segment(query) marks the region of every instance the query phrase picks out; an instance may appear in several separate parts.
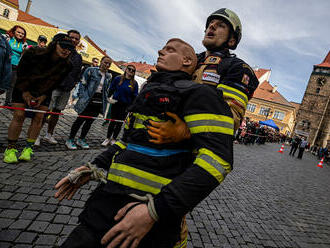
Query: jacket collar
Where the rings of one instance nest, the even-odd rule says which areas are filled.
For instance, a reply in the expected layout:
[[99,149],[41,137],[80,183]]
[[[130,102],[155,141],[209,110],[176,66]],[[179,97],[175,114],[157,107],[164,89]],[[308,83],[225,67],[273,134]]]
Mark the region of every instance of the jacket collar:
[[185,72],[181,71],[174,71],[172,72],[153,72],[149,78],[148,77],[148,82],[168,83],[170,84],[174,82],[172,81],[185,80],[191,80],[192,78],[192,76]]

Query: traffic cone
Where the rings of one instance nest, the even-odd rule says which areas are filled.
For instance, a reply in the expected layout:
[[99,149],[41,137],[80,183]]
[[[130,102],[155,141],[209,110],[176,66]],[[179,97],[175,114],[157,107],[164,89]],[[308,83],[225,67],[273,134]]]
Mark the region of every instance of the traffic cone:
[[321,168],[323,168],[323,164],[324,158],[323,156],[317,166]]
[[284,144],[282,144],[280,150],[278,151],[279,153],[283,153],[284,148]]

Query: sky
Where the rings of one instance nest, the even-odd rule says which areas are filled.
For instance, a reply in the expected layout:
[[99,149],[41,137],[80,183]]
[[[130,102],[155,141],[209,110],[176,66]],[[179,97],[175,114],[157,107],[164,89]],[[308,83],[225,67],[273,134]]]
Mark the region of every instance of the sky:
[[[167,40],[174,37],[180,38],[191,44],[198,53],[205,50],[201,42],[203,38],[206,18],[215,10],[225,7],[233,10],[239,17],[242,23],[242,39],[234,53],[252,67],[271,69],[270,84],[278,86],[278,90],[288,101],[301,102],[314,65],[319,64],[324,60],[330,49],[330,0],[324,0],[165,0],[41,0],[32,0],[31,14],[63,29],[78,29],[83,35],[87,35],[93,40],[115,60],[134,61],[145,61],[150,64],[154,64],[157,59],[157,51],[164,46]],[[27,0],[19,0],[20,9],[25,10]]]

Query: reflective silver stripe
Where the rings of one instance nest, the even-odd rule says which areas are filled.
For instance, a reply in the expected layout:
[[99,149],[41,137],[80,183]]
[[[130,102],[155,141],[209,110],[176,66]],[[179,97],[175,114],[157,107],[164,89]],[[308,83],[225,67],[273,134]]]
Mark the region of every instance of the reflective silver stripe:
[[235,95],[241,99],[242,99],[243,102],[247,104],[247,102],[245,98],[243,96],[236,92],[225,88],[220,85],[217,87],[222,89],[220,90],[224,90],[222,91],[227,92],[231,94]]
[[144,124],[144,120],[137,118],[136,118],[134,122],[136,124]]
[[226,122],[222,121],[212,120],[198,120],[194,121],[191,121],[187,122],[188,127],[191,128],[201,126],[217,126],[227,128],[233,129],[233,124],[231,123]]
[[139,183],[153,187],[159,189],[161,189],[164,185],[160,183],[143,178],[131,173],[115,169],[111,168],[110,167],[109,173],[120,177],[126,178]]
[[225,177],[227,173],[226,171],[217,160],[214,159],[210,156],[206,154],[202,154],[198,157],[201,159],[205,161],[211,165],[216,169]]

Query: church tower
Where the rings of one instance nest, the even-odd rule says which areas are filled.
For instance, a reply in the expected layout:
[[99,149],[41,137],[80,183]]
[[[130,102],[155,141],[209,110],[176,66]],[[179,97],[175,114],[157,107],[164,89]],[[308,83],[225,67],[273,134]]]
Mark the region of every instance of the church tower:
[[328,52],[327,56],[321,64],[315,65],[312,72],[300,107],[298,112],[295,130],[295,134],[301,135],[307,137],[307,140],[310,144],[324,147],[330,144],[330,96],[330,52]]

